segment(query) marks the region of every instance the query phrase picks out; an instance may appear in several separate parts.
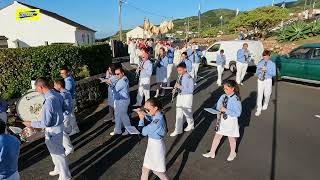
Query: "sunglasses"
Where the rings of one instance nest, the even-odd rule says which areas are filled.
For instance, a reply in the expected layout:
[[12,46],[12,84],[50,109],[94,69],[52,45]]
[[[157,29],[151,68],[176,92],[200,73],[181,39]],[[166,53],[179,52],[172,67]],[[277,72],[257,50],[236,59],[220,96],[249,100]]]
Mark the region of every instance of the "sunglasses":
[[116,76],[121,75],[121,73],[117,73],[114,75],[118,75]]

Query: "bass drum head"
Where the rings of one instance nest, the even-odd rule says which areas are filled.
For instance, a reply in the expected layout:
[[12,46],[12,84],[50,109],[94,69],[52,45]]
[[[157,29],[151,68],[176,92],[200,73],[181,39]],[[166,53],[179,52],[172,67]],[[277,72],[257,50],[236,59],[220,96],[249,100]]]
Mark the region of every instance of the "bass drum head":
[[45,100],[44,95],[33,90],[29,90],[26,94],[23,95],[17,103],[16,108],[18,117],[23,120],[35,121],[39,121],[40,119],[42,107]]

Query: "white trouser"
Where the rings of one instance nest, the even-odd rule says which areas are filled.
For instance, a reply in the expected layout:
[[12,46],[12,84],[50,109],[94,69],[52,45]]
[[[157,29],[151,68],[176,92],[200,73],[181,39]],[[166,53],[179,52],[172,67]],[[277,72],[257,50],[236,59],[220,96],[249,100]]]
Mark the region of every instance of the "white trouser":
[[246,74],[247,68],[248,68],[248,64],[246,63],[237,62],[236,64],[237,70],[236,77],[236,81],[238,84],[242,83],[243,80]]
[[115,100],[114,112],[115,116],[115,124],[114,133],[117,134],[121,134],[122,130],[121,129],[123,124],[124,127],[129,126],[131,126],[130,120],[128,114],[128,107],[130,103],[130,102],[129,98],[128,100]]
[[197,63],[193,63],[192,66],[192,71],[191,75],[193,78],[195,83],[196,81],[197,83],[197,77],[199,66],[201,64]]
[[64,124],[63,141],[63,146],[66,152],[71,152],[73,150],[73,146],[70,139],[69,135],[72,131],[72,128],[70,124],[70,116],[72,115],[68,114],[70,115],[64,115]]
[[7,178],[1,180],[20,180],[20,176],[17,170],[16,172]]
[[220,87],[222,83],[222,75],[224,71],[224,67],[221,65],[217,65],[217,70],[218,76],[217,83]]
[[59,127],[55,127],[53,128],[46,128],[45,131],[45,142],[52,158],[55,167],[54,170],[58,172],[59,172],[59,179],[57,180],[65,180],[71,178],[71,174],[69,169],[68,162],[66,158],[64,148],[62,144],[63,142],[63,126],[60,131],[56,131],[59,130]]
[[167,86],[170,86],[170,80],[173,69],[173,64],[168,64],[167,69]]
[[189,126],[193,126],[194,124],[192,109],[193,99],[193,94],[180,94],[177,96],[176,111],[176,117],[175,132],[179,134],[183,132],[183,127],[184,121],[183,119],[185,115],[188,125]]
[[130,64],[134,64],[135,60],[135,53],[130,53]]
[[0,119],[6,123],[7,123],[7,113],[5,112],[1,112],[0,115]]
[[145,97],[145,101],[147,101],[150,97],[150,77],[148,78],[140,78],[139,82],[139,86],[138,90],[137,99],[136,97],[137,103],[135,104],[140,105],[142,104],[143,96]]
[[264,97],[264,103],[263,103],[265,106],[269,106],[268,105],[272,91],[272,79],[265,79],[264,81],[258,80],[258,87],[257,104],[257,110],[261,112],[262,106],[263,97]]
[[73,102],[72,113],[70,115],[70,124],[72,128],[72,132],[79,132],[79,128],[77,124],[76,118],[74,112],[74,106],[76,102],[75,98],[74,100],[73,98]]

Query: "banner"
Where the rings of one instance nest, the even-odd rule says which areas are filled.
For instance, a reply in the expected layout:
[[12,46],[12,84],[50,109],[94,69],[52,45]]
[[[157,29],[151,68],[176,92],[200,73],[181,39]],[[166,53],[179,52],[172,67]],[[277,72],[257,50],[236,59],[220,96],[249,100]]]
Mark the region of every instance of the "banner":
[[16,20],[39,20],[40,18],[40,9],[16,9]]

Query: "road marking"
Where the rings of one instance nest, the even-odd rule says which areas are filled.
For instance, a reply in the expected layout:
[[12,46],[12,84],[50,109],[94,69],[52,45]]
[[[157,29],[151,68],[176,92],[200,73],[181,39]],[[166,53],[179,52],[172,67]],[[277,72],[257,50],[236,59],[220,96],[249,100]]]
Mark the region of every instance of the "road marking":
[[320,118],[320,115],[315,115],[315,117]]

